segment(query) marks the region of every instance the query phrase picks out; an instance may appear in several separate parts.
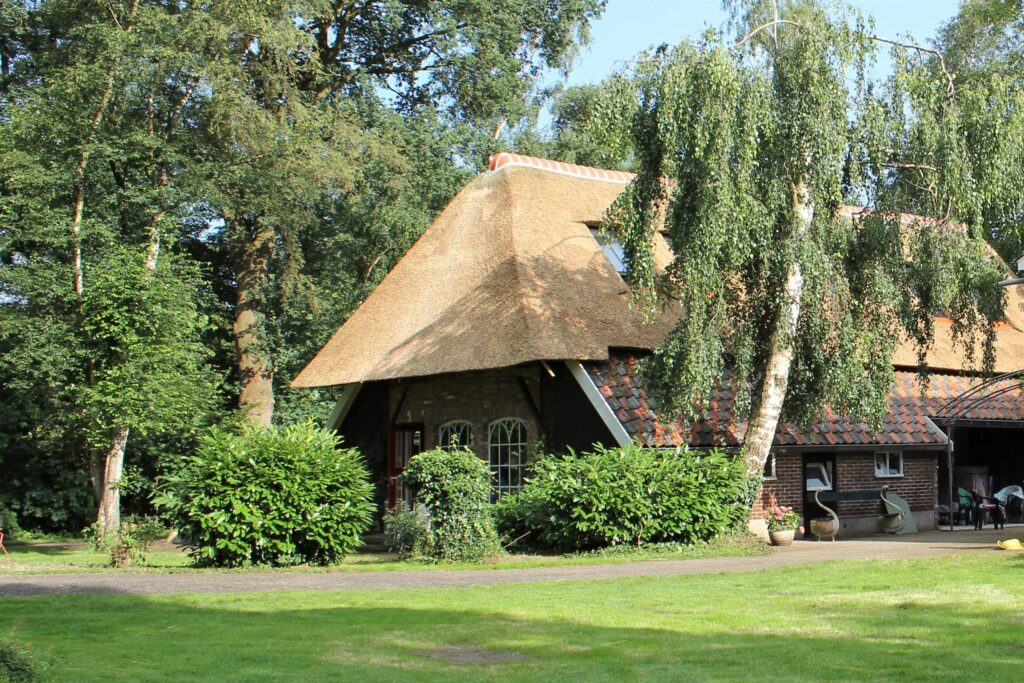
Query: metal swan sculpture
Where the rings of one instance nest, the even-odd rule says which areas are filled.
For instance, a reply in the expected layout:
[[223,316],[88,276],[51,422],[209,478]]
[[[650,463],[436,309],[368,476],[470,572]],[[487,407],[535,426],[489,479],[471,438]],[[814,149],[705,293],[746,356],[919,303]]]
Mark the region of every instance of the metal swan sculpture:
[[829,516],[828,518],[810,519],[810,530],[812,534],[816,536],[819,541],[824,537],[830,537],[833,542],[840,531],[840,523],[837,513],[822,503],[819,498],[819,492],[815,491],[815,501],[818,507],[825,511]]

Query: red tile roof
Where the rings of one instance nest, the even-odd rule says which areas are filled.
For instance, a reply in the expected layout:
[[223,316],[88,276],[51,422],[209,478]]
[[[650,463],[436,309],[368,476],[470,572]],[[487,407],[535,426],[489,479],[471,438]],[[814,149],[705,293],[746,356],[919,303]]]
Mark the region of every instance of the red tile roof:
[[[866,424],[827,411],[824,417],[809,430],[801,430],[791,424],[780,424],[774,440],[776,447],[885,446],[936,448],[944,446],[946,438],[929,418],[956,418],[964,420],[1024,421],[1024,396],[1016,386],[1016,380],[1007,380],[994,387],[995,392],[1003,391],[974,405],[961,400],[955,409],[947,407],[949,401],[980,383],[979,377],[932,374],[927,392],[923,394],[916,373],[898,371],[888,413],[879,432],[872,432]],[[733,421],[735,391],[726,384],[714,391],[706,420],[689,423],[661,419],[655,402],[644,389],[639,374],[638,358],[629,354],[611,354],[608,361],[585,363],[587,370],[603,396],[631,436],[649,446],[674,446],[678,445],[736,447],[741,444],[745,423]]]

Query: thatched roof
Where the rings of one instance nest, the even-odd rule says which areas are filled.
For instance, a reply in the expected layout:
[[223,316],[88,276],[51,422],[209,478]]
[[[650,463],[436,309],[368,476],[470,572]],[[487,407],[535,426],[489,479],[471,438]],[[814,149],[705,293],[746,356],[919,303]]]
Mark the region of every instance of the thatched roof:
[[[600,222],[606,209],[631,179],[631,175],[505,154],[492,159],[491,170],[475,178],[458,194],[395,267],[293,382],[294,387],[311,387],[504,367],[537,360],[604,360],[612,347],[651,349],[664,339],[673,323],[669,316],[651,325],[645,324],[639,311],[632,307],[626,285],[602,252],[587,225]],[[663,266],[669,259],[668,247],[659,236],[657,259]]]
[[[628,174],[503,153],[492,159],[490,170],[474,179],[458,194],[397,265],[292,383],[296,387],[312,387],[505,367],[536,360],[605,360],[614,348],[651,350],[664,340],[676,317],[670,314],[649,325],[631,305],[628,289],[593,237],[588,226],[600,222],[606,209],[633,177]],[[1024,297],[1017,287],[1010,287],[1006,323],[997,328],[997,372],[1018,369],[1024,360]],[[952,347],[948,320],[936,319],[936,344],[926,359],[933,369],[964,370],[963,355]],[[895,353],[894,365],[917,366],[916,351],[908,342]],[[660,235],[656,247],[656,262],[663,267],[671,256]]]

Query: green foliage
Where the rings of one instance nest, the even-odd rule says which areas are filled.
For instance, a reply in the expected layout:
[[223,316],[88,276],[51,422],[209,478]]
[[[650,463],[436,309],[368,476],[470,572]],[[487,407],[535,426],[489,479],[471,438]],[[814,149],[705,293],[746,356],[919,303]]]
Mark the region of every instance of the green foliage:
[[491,476],[488,464],[468,449],[433,449],[414,456],[401,475],[405,483],[412,489],[415,503],[426,507],[429,517],[429,525],[423,545],[423,555],[447,561],[477,561],[497,554],[500,549],[490,512]]
[[[622,238],[634,293],[654,312],[664,306],[680,317],[677,326],[646,367],[646,379],[666,412],[697,417],[727,373],[736,392],[739,417],[759,418],[772,434],[779,416],[761,402],[770,360],[788,359],[774,385],[784,392],[783,417],[807,426],[825,405],[880,426],[893,380],[892,356],[903,335],[915,341],[922,360],[933,342],[932,316],[943,311],[955,321],[955,333],[974,369],[990,370],[993,362],[993,324],[1003,316],[1004,293],[995,285],[1003,270],[981,238],[979,202],[971,175],[971,144],[956,123],[958,100],[947,95],[945,78],[903,68],[883,87],[870,81],[870,66],[878,47],[867,20],[844,7],[800,0],[776,3],[784,23],[771,27],[774,3],[751,0],[730,2],[738,30],[734,38],[710,32],[701,40],[654,51],[629,72],[637,103],[629,124],[638,162],[638,176],[608,213],[607,222]],[[654,269],[652,237],[662,218],[675,258],[663,273]],[[850,213],[845,204],[862,204],[868,211]],[[924,192],[907,192],[909,175]],[[931,218],[901,220],[908,210]],[[901,49],[909,62],[919,58],[918,51]],[[962,232],[954,222],[967,221],[972,228]]]
[[123,519],[116,530],[103,529],[99,523],[95,523],[87,528],[84,533],[85,539],[93,545],[96,550],[109,552],[112,566],[116,568],[127,567],[134,563],[144,563],[151,543],[167,536],[166,526],[158,519],[153,517],[130,517]]
[[518,495],[505,497],[495,505],[495,517],[500,533],[510,540],[521,539],[520,544],[562,551],[591,549],[624,544],[641,545],[653,543],[678,542],[686,544],[707,541],[747,520],[754,490],[741,462],[718,451],[697,452],[686,449],[666,450],[629,446],[611,449],[599,448],[594,453],[546,456],[533,464],[533,475]]
[[0,681],[7,683],[32,683],[43,679],[39,664],[26,648],[8,638],[1,638],[0,643]]
[[[519,0],[509,3],[366,3],[357,7],[311,0],[292,2],[153,3],[50,0],[27,2],[0,3],[0,380],[0,463],[11,476],[0,503],[16,508],[26,524],[48,530],[79,529],[96,510],[89,481],[116,430],[131,422],[126,462],[149,479],[161,473],[178,453],[193,451],[199,431],[215,421],[252,375],[238,366],[241,353],[253,354],[281,392],[280,423],[323,417],[332,392],[288,392],[285,385],[392,266],[490,151],[495,116],[519,116],[542,68],[565,66],[603,6],[602,0]],[[236,341],[232,317],[243,311],[255,316],[242,327],[251,338]],[[145,511],[144,489],[127,499],[126,507]],[[83,293],[75,291],[75,247],[79,247]],[[231,397],[217,393],[224,379]]]
[[[1024,253],[1024,222],[1021,218],[1024,205],[1024,190],[1018,180],[1024,151],[1024,13],[1018,0],[967,0],[961,4],[958,15],[942,27],[935,42],[943,60],[932,54],[925,60],[903,59],[899,61],[903,82],[932,83],[932,88],[914,88],[914,95],[931,134],[918,136],[911,141],[925,159],[940,144],[956,165],[957,174],[952,178],[963,205],[956,207],[956,212],[981,230],[1007,261],[1013,262]],[[931,178],[923,178],[919,170],[903,169],[904,185],[911,196],[927,194]],[[943,96],[934,85],[946,81],[942,66],[954,77],[955,100],[942,107],[933,106]]]
[[794,530],[801,526],[802,515],[790,506],[770,505],[767,511],[767,527],[769,531],[777,531]]
[[155,500],[193,547],[192,553],[197,563],[218,566],[316,564],[323,565],[334,563],[358,548],[361,534],[369,528],[373,517],[372,490],[361,454],[354,449],[340,448],[340,439],[331,432],[306,423],[280,428],[261,428],[245,424],[237,430],[213,429],[201,439],[197,455],[184,458],[180,470],[166,478],[166,490]]
[[384,514],[383,521],[386,547],[393,552],[397,552],[402,558],[411,557],[426,556],[429,542],[431,521],[430,514],[421,505],[411,510],[405,501],[401,501],[396,509],[389,510]]

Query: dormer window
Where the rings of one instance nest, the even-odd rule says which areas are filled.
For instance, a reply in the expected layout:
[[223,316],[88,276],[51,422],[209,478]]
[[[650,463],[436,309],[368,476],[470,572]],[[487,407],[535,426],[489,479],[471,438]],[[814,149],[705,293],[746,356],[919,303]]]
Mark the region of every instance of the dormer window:
[[606,257],[613,266],[620,274],[625,272],[626,268],[624,250],[620,241],[613,236],[603,232],[599,227],[590,227],[591,234],[601,247]]

